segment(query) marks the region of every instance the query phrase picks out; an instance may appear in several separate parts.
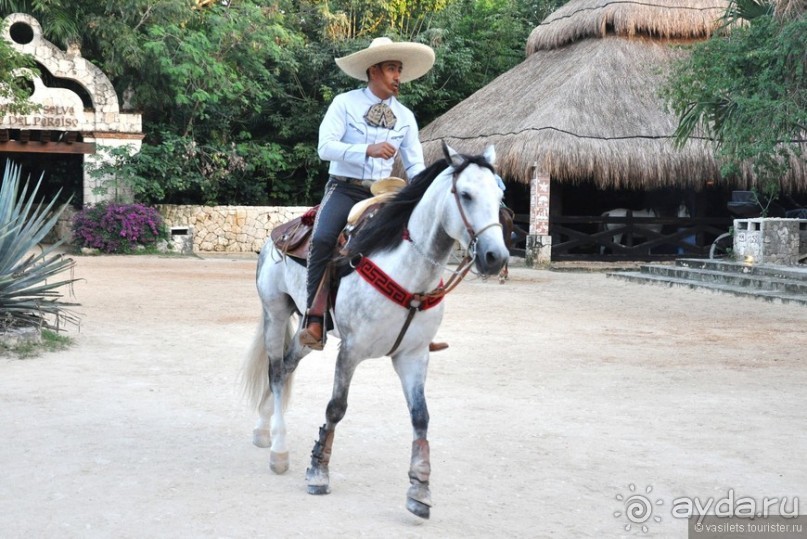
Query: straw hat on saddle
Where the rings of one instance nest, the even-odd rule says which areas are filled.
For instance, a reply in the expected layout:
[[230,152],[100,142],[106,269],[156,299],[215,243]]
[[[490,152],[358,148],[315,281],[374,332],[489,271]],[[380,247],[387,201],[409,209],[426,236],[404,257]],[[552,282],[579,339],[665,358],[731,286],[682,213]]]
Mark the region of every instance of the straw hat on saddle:
[[388,193],[396,193],[406,186],[407,182],[404,179],[396,177],[387,177],[374,181],[370,188],[372,194],[376,196],[382,195]]
[[433,49],[427,45],[411,42],[394,42],[385,36],[374,39],[367,48],[344,57],[336,58],[336,63],[341,70],[349,76],[362,81],[367,81],[367,70],[372,66],[385,61],[398,61],[402,63],[403,69],[400,79],[401,83],[412,81],[426,74],[434,64],[435,56]]
[[375,181],[370,188],[373,196],[358,202],[353,206],[348,216],[347,223],[351,225],[355,225],[364,212],[372,205],[389,201],[408,183],[404,180],[397,177],[388,177]]

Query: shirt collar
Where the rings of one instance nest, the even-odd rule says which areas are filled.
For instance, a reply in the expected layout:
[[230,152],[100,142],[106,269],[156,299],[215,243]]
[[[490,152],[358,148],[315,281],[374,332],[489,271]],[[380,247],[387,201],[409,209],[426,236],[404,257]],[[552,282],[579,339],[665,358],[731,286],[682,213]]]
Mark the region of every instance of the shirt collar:
[[368,87],[363,87],[363,91],[370,100],[375,103],[384,103],[388,106],[392,104],[393,96],[391,96],[385,100],[381,99],[372,92]]

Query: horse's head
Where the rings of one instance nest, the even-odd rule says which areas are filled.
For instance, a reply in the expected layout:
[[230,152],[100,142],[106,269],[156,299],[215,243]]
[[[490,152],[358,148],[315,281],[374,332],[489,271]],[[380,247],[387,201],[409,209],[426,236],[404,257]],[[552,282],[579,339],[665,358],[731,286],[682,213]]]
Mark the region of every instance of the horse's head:
[[499,211],[503,194],[496,181],[494,174],[495,152],[493,146],[489,146],[481,156],[468,156],[459,154],[443,142],[444,155],[449,164],[448,172],[451,176],[451,196],[446,199],[443,216],[443,227],[447,234],[459,242],[462,247],[473,257],[477,269],[480,273],[492,275],[498,273],[510,257],[505,244],[499,218]]

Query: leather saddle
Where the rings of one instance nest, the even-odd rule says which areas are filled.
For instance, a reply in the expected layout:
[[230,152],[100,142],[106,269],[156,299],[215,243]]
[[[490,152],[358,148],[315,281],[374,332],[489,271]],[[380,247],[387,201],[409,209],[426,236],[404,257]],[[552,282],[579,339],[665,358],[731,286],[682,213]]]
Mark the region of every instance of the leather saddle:
[[[274,245],[284,256],[289,256],[301,265],[306,265],[309,251],[311,236],[319,205],[311,208],[304,214],[287,222],[277,226],[271,231],[270,236]],[[405,181],[398,178],[387,178],[376,182],[371,189],[374,196],[359,202],[354,205],[349,214],[346,225],[341,234],[333,257],[337,257],[351,236],[368,222],[387,201],[393,197],[405,185]]]
[[270,237],[274,245],[284,256],[288,256],[304,263],[307,260],[311,235],[319,205],[317,205],[308,210],[305,214],[277,226],[270,232]]

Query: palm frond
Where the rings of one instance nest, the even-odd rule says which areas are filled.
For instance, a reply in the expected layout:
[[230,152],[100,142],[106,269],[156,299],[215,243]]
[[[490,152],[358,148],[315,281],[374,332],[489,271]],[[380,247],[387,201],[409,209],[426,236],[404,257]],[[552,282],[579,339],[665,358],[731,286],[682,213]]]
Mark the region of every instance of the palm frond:
[[762,16],[773,14],[774,6],[770,0],[731,0],[723,18],[726,24],[732,24],[738,21],[752,21]]

